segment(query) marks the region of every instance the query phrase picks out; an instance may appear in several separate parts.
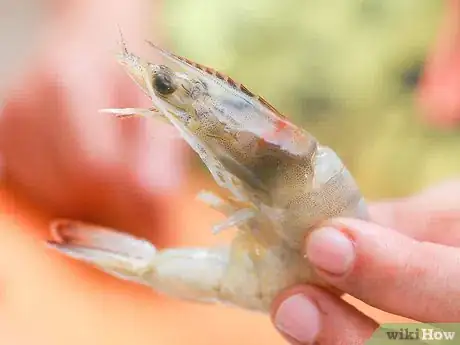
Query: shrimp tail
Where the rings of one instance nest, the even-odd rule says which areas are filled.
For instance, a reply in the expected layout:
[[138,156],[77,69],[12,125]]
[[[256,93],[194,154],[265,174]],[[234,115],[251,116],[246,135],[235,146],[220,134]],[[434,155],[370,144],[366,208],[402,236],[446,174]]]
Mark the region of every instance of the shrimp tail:
[[52,240],[47,242],[48,246],[72,258],[83,261],[115,277],[148,286],[158,292],[180,299],[204,303],[230,303],[237,299],[233,287],[228,285],[225,279],[230,263],[230,248],[227,246],[211,248],[174,248],[162,250],[158,250],[149,242],[124,233],[98,226],[71,220],[58,220],[53,222],[51,226]]
[[85,262],[91,264],[108,273],[122,279],[140,283],[145,283],[140,277],[143,269],[152,261],[157,251],[155,247],[150,243],[144,240],[136,238],[132,236],[93,225],[71,220],[55,220],[51,225],[51,232],[52,240],[46,242],[48,246],[68,256]]

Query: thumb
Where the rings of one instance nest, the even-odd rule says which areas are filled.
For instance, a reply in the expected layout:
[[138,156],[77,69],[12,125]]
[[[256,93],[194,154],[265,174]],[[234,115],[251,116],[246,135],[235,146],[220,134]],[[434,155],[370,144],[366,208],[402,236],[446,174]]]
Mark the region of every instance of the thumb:
[[312,232],[306,243],[306,256],[321,278],[335,287],[377,308],[412,319],[429,322],[451,322],[460,320],[460,301],[457,297],[460,293],[460,249],[438,244],[418,241],[392,229],[363,221],[352,219],[335,219],[325,227]]

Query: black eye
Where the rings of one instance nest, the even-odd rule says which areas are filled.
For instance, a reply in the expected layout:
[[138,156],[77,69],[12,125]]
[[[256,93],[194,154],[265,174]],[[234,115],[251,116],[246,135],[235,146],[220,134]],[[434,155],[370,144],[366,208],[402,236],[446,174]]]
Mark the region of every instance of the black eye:
[[169,95],[173,93],[177,88],[171,75],[171,74],[160,71],[159,73],[154,76],[153,85],[156,91],[162,95]]

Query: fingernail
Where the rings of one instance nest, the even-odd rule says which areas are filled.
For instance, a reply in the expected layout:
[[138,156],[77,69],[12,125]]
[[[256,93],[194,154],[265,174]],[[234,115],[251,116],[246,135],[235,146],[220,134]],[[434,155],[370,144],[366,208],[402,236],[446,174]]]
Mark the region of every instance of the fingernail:
[[302,294],[296,294],[288,298],[279,306],[274,319],[275,327],[282,333],[293,338],[299,342],[305,344],[313,343],[320,330],[320,314],[318,309],[314,303],[309,298]]
[[354,246],[351,240],[341,232],[333,228],[328,227],[316,230],[309,237],[306,247],[306,256],[310,263],[322,270],[337,275],[341,275],[347,272],[351,268],[355,258],[355,251]]

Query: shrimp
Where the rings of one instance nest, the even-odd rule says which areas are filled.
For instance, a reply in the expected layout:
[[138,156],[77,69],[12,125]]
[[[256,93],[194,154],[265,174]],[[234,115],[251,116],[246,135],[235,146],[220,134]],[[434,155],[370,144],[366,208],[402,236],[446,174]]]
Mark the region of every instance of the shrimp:
[[222,191],[217,195],[203,190],[197,197],[226,216],[225,220],[213,227],[214,234],[229,228],[236,228],[235,236],[229,245],[212,248],[174,248],[159,250],[149,242],[115,230],[71,220],[56,220],[51,225],[52,240],[48,241],[48,245],[66,255],[86,262],[116,277],[149,286],[156,291],[176,298],[203,303],[222,303],[267,314],[274,298],[282,290],[297,283],[310,283],[326,286],[316,275],[301,253],[303,239],[315,226],[332,217],[345,216],[368,219],[366,204],[353,177],[333,150],[320,144],[311,134],[296,125],[261,97],[254,94],[246,87],[226,75],[177,55],[148,42],[153,50],[164,59],[164,64],[156,64],[131,53],[121,36],[121,52],[116,59],[151,101],[153,106],[148,109],[108,109],[102,110],[121,116],[141,116],[161,118],[176,128],[180,135],[199,156]]

